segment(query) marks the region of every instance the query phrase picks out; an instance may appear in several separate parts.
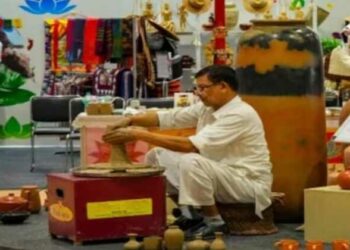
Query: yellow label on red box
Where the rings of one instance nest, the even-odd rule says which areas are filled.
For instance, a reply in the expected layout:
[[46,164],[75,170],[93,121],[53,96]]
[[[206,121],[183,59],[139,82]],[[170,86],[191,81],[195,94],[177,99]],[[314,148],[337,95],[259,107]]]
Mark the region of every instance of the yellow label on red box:
[[142,198],[144,199],[139,199],[121,200],[115,201],[93,202],[87,203],[87,219],[100,219],[113,218],[124,217],[139,216],[150,215],[153,213],[152,204],[152,199],[148,198]]

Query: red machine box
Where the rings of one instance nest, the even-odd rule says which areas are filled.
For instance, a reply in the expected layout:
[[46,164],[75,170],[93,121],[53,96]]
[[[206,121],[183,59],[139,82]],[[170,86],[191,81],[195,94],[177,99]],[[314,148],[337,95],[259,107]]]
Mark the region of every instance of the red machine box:
[[165,176],[131,177],[103,178],[77,177],[68,173],[48,174],[48,194],[49,216],[49,231],[52,237],[62,237],[67,238],[78,244],[85,241],[122,238],[127,237],[127,233],[136,233],[141,236],[157,235],[161,236],[165,230],[166,222],[166,209]]

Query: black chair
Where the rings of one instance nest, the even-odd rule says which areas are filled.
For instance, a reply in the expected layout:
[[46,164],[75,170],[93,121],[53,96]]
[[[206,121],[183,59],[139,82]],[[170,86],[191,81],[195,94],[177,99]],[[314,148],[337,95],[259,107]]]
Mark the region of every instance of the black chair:
[[[70,156],[71,168],[73,168],[75,163],[74,162],[74,148],[73,141],[75,140],[79,140],[80,138],[80,133],[79,129],[75,129],[72,124],[73,124],[74,119],[81,113],[85,111],[84,98],[82,97],[76,97],[78,98],[71,99],[69,103],[69,118],[70,130],[68,134],[66,136],[66,168],[68,168],[68,153]],[[113,105],[114,109],[119,109],[124,110],[125,108],[125,99],[121,97],[113,97],[112,100]]]
[[30,171],[32,172],[35,167],[35,136],[55,136],[64,137],[70,132],[69,121],[69,104],[70,100],[77,96],[36,96],[31,98],[30,105],[30,110],[32,127],[31,142],[31,164]]
[[138,98],[140,99],[135,98],[131,98],[127,100],[127,106],[132,106],[132,102],[137,101],[138,101],[141,106],[145,106],[147,108],[173,108],[174,106],[174,98],[172,97],[162,97],[158,98]]

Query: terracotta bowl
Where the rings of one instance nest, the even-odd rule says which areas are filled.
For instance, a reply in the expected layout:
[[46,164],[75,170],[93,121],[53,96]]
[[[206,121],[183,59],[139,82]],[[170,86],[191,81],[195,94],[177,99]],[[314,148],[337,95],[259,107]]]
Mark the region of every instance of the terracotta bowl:
[[20,224],[24,222],[30,215],[30,212],[26,211],[22,212],[12,212],[4,213],[0,214],[0,220],[1,220],[3,224]]

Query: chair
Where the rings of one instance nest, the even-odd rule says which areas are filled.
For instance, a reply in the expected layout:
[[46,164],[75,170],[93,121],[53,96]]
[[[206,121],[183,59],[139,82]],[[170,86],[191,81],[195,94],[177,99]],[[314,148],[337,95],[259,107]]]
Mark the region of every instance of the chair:
[[147,108],[173,108],[174,106],[174,98],[172,97],[161,97],[159,98],[141,98],[139,99],[135,98],[131,98],[127,100],[127,106],[131,106],[129,105],[134,101],[139,101],[139,102],[141,106],[145,106]]
[[[80,132],[72,126],[72,124],[75,118],[81,113],[85,111],[84,101],[83,103],[84,98],[82,97],[77,97],[75,98],[70,100],[69,105],[69,120],[70,130],[68,134],[66,136],[66,168],[68,168],[68,154],[70,154],[71,168],[75,167],[74,166],[74,152],[73,141],[75,140],[79,140],[80,138]],[[116,109],[120,109],[124,110],[125,108],[125,102],[124,98],[120,97],[113,97],[112,99],[113,107]]]
[[68,167],[68,153],[70,154],[71,166],[73,169],[74,165],[74,155],[73,140],[79,140],[80,138],[80,132],[76,129],[74,128],[72,124],[74,120],[80,113],[85,111],[85,106],[82,97],[78,97],[71,99],[69,102],[69,133],[67,133],[66,138],[66,149],[65,153],[66,157],[66,171]]
[[32,127],[31,140],[31,164],[30,171],[32,172],[35,167],[35,136],[65,136],[70,132],[69,121],[69,101],[76,96],[33,96],[30,101],[30,110]]

